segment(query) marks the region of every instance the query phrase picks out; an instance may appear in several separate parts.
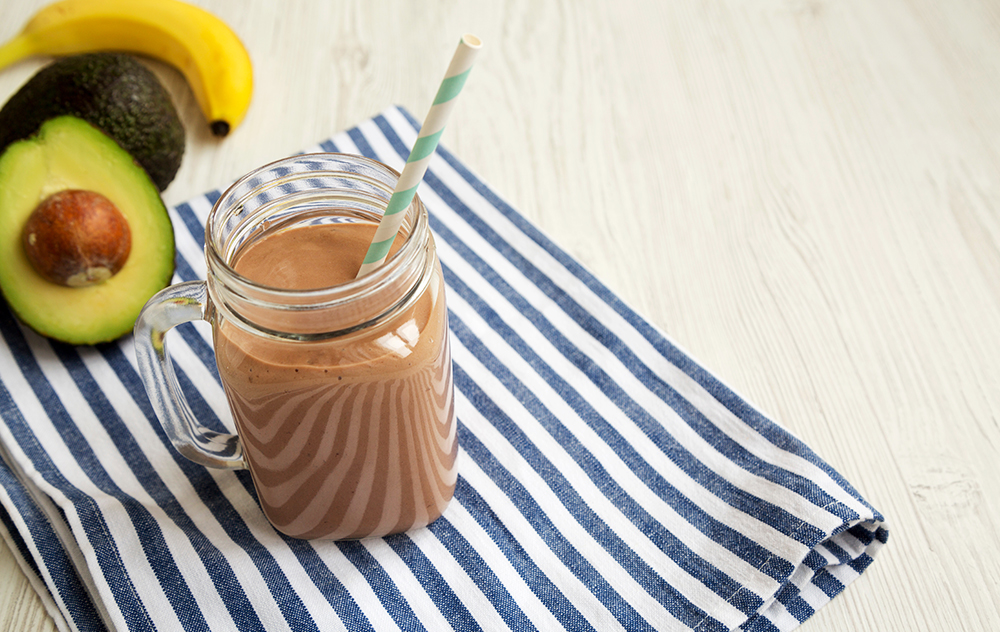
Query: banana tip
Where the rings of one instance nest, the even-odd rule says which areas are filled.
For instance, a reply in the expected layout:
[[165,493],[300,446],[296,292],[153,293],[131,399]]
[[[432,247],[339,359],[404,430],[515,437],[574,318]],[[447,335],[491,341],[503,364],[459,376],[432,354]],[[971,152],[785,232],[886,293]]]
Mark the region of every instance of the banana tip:
[[219,137],[223,137],[227,136],[230,130],[230,126],[229,123],[223,120],[217,120],[210,123],[210,128],[213,135]]

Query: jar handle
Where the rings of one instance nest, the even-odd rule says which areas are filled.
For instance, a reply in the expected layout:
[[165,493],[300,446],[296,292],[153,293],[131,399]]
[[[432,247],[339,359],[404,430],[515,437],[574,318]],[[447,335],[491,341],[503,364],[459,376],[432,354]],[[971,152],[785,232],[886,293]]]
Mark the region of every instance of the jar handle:
[[181,390],[166,349],[166,333],[175,326],[195,320],[207,320],[207,284],[203,281],[191,281],[170,286],[153,296],[144,307],[135,323],[134,340],[139,372],[154,410],[168,437],[178,452],[190,460],[208,467],[227,469],[245,469],[246,465],[242,455],[242,448],[237,435],[216,432],[202,426],[195,416]]

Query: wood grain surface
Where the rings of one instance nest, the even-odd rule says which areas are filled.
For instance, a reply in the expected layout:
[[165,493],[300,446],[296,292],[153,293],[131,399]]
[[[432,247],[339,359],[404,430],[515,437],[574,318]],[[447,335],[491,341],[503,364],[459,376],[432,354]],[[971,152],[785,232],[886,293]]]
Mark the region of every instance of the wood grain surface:
[[[222,142],[210,137],[187,85],[174,69],[149,61],[172,94],[188,130],[187,154],[164,199],[172,205],[226,183],[256,166],[302,149],[397,103],[423,117],[455,44],[463,31],[479,35],[486,44],[442,141],[476,173],[702,364],[795,434],[844,475],[890,521],[890,541],[863,577],[801,627],[810,632],[944,630],[983,631],[1000,629],[1000,96],[1000,5],[994,0],[785,0],[580,2],[545,0],[499,2],[249,1],[195,0],[227,21],[246,42],[256,69],[254,102],[244,124]],[[55,629],[9,551],[0,544],[0,630]],[[43,0],[3,1],[0,40],[13,36]],[[0,99],[6,99],[47,60],[37,58],[0,71]]]

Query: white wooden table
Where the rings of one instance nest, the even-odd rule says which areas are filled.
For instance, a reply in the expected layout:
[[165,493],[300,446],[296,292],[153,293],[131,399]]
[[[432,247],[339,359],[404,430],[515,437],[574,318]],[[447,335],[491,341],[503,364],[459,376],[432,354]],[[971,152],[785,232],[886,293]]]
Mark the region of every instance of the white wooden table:
[[[996,630],[1000,624],[1000,217],[1000,7],[995,0],[792,0],[560,2],[291,2],[196,0],[231,24],[248,46],[257,74],[254,101],[245,123],[222,142],[210,137],[187,86],[175,70],[150,62],[173,95],[188,131],[184,165],[163,198],[173,205],[350,126],[392,104],[402,104],[419,118],[425,113],[459,35],[472,31],[486,44],[442,142],[464,162],[705,366],[797,435],[842,473],[890,520],[891,540],[862,578],[805,624],[803,631]],[[0,545],[0,630],[53,630],[54,626],[6,547]],[[43,1],[5,1],[0,39],[11,37]],[[0,71],[0,99],[6,100],[45,60],[35,60]]]

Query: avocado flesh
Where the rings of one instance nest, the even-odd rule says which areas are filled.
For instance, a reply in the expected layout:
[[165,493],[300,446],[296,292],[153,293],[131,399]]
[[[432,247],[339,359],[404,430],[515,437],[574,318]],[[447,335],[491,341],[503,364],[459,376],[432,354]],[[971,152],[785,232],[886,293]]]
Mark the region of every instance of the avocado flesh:
[[159,190],[164,191],[180,167],[185,147],[185,132],[169,94],[153,73],[135,58],[127,54],[102,52],[77,55],[59,59],[41,69],[10,98],[0,111],[0,150],[17,140],[31,137],[46,120],[63,115],[72,115],[86,120],[116,141],[147,171]]
[[[175,249],[172,224],[158,191],[146,172],[120,147],[102,132],[77,117],[63,116],[45,122],[35,137],[13,143],[0,157],[0,287],[10,307],[20,320],[42,335],[73,344],[93,344],[115,339],[131,331],[139,312],[150,297],[169,283],[173,274]],[[74,288],[52,283],[38,273],[26,257],[22,243],[22,229],[34,209],[48,196],[63,189],[80,189],[98,192],[108,198],[126,218],[132,237],[131,251],[122,269],[109,279],[96,285]]]

